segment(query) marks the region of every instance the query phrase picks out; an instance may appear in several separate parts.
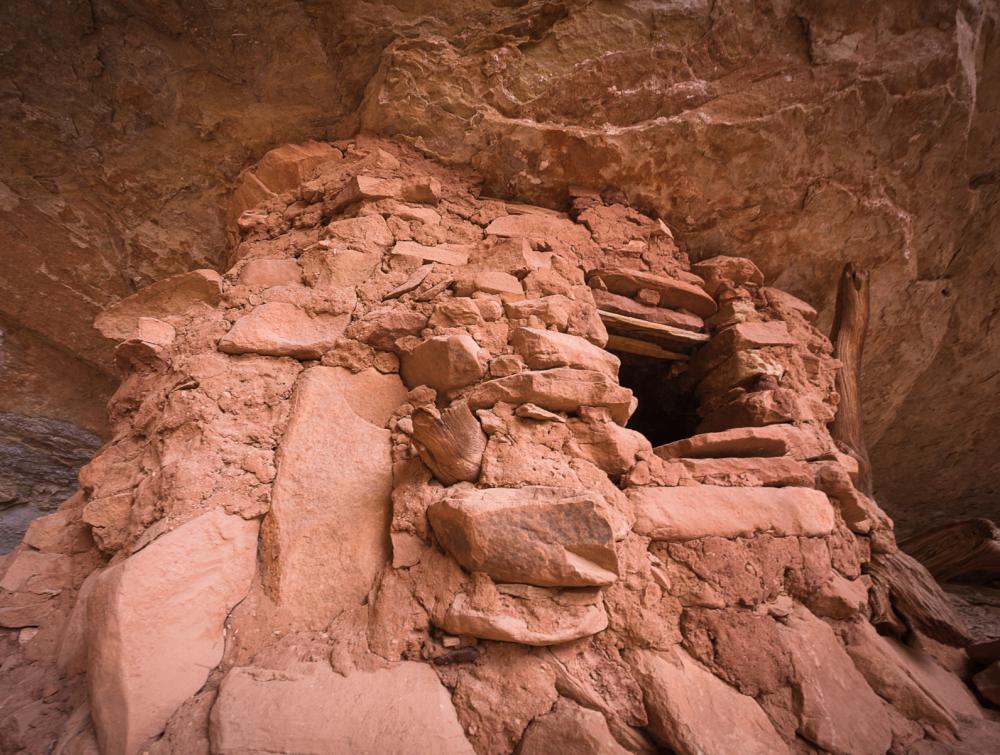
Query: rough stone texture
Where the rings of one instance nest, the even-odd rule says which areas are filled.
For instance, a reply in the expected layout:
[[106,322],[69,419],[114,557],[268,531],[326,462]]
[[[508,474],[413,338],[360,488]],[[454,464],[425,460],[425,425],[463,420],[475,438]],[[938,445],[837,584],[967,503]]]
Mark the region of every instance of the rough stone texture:
[[389,433],[357,414],[341,386],[351,382],[351,375],[335,368],[317,367],[305,371],[297,383],[289,425],[278,452],[272,507],[264,521],[262,544],[265,587],[296,628],[321,629],[344,609],[361,603],[372,587],[378,571],[388,559],[387,523],[391,472]]
[[87,609],[88,683],[93,717],[102,752],[112,755],[131,755],[147,738],[158,734],[178,706],[204,684],[209,672],[223,657],[224,621],[232,607],[247,593],[254,571],[258,523],[216,510],[195,519],[156,540],[140,552],[101,573],[89,597]]
[[778,632],[789,656],[801,705],[799,732],[803,737],[830,752],[849,754],[860,753],[886,753],[892,741],[892,729],[889,715],[880,698],[869,688],[828,625],[800,607],[784,624],[778,624]]
[[607,408],[616,422],[623,425],[631,413],[634,401],[630,391],[617,385],[600,372],[559,368],[550,370],[523,372],[483,383],[476,387],[470,396],[470,406],[477,408],[488,408],[501,401],[516,404],[531,403],[552,411],[576,411],[582,406],[595,406]]
[[408,386],[414,388],[421,385],[425,385],[442,392],[460,388],[477,381],[485,373],[485,368],[479,347],[471,337],[465,334],[456,336],[441,336],[427,340],[408,353],[404,355],[401,361],[401,376]]
[[595,346],[581,337],[534,328],[517,328],[511,336],[511,341],[517,354],[523,357],[528,367],[532,369],[546,369],[558,367],[571,367],[602,372],[616,379],[620,362],[618,358],[606,351]]
[[892,639],[882,637],[868,624],[858,622],[850,628],[846,648],[857,668],[866,679],[874,691],[906,715],[912,717],[919,717],[955,731],[958,727],[956,716],[960,711],[952,709],[952,700],[959,705],[961,697],[943,694],[921,669],[918,659],[908,656],[906,648]]
[[474,751],[463,734],[447,691],[427,665],[405,662],[383,670],[339,676],[325,663],[304,663],[282,672],[252,667],[234,669],[224,679],[211,715],[212,753],[231,755],[253,752],[291,752],[315,755],[339,752],[403,755],[421,752],[449,755],[471,755]]
[[129,297],[115,303],[101,312],[94,320],[94,327],[105,337],[117,340],[125,339],[134,331],[139,319],[143,317],[159,317],[183,312],[187,307],[201,303],[213,306],[221,299],[221,277],[213,270],[196,270],[159,281]]
[[53,509],[72,494],[76,486],[76,475],[80,467],[90,458],[100,445],[99,437],[68,422],[0,411],[0,455],[3,459],[0,469],[0,554],[9,551],[18,543],[31,519]]
[[495,590],[480,590],[473,594],[458,593],[438,622],[441,627],[452,634],[531,646],[545,646],[562,644],[590,636],[602,631],[608,627],[608,617],[604,608],[595,594],[587,591],[554,593],[519,585],[504,586],[499,584]]
[[550,713],[536,718],[524,733],[517,755],[549,755],[555,752],[573,753],[573,755],[625,755],[628,751],[613,738],[603,715],[597,711],[584,708],[568,700],[560,700]]

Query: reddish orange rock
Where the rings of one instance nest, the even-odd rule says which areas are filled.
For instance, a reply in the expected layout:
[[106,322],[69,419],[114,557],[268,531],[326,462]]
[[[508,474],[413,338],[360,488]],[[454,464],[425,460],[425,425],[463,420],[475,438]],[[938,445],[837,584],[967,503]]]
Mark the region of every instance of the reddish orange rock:
[[210,671],[222,658],[225,620],[230,610],[245,596],[254,574],[258,523],[213,510],[160,537],[146,548],[102,572],[93,587],[87,606],[88,686],[92,714],[102,752],[112,755],[133,755],[145,740],[158,734],[179,705],[203,685]]
[[526,371],[481,383],[469,395],[470,406],[477,409],[491,407],[499,401],[513,404],[532,403],[551,411],[577,412],[581,406],[596,406],[608,408],[613,420],[624,425],[633,410],[633,399],[631,391],[618,385],[601,372],[568,368],[556,368],[542,371]]
[[814,426],[777,425],[764,427],[745,427],[698,435],[655,448],[654,453],[663,458],[681,458],[766,457],[789,455],[797,459],[812,459],[832,454],[835,450],[831,439]]
[[446,392],[469,385],[479,380],[485,374],[486,354],[469,335],[438,336],[427,339],[401,357],[401,376],[408,387],[414,388],[423,384],[441,392]]
[[231,354],[244,354],[251,353],[272,356],[287,356],[299,359],[319,359],[325,351],[333,347],[351,319],[348,315],[310,315],[295,304],[280,302],[270,302],[259,306],[237,321],[219,343],[219,350]]
[[612,529],[603,512],[605,504],[594,496],[565,489],[528,486],[518,489],[491,489],[459,492],[430,507],[428,515],[438,539],[448,552],[469,571],[487,573],[496,580],[546,586],[572,586],[606,585],[617,579],[618,565]]
[[834,511],[825,494],[809,488],[744,488],[703,485],[671,488],[643,487],[626,491],[636,510],[635,532],[655,540],[682,541],[705,537],[749,537],[763,533],[785,536],[808,536],[813,537],[829,535],[834,528]]
[[620,360],[610,353],[598,347],[581,337],[537,328],[522,327],[515,330],[511,335],[510,342],[516,352],[523,357],[528,368],[541,370],[558,367],[570,367],[601,372],[613,379],[617,377]]
[[347,753],[375,753],[397,755],[419,752],[447,755],[472,755],[473,751],[460,726],[447,689],[441,685],[430,666],[409,662],[398,663],[376,671],[337,675],[326,662],[299,663],[285,672],[253,667],[233,669],[224,679],[212,710],[210,727],[212,751],[221,755],[241,755],[248,752]]
[[676,279],[636,270],[620,268],[601,268],[591,272],[588,279],[592,286],[601,285],[613,293],[629,297],[635,296],[643,289],[655,290],[659,295],[659,306],[668,308],[685,309],[702,318],[709,317],[717,311],[717,304],[700,286]]

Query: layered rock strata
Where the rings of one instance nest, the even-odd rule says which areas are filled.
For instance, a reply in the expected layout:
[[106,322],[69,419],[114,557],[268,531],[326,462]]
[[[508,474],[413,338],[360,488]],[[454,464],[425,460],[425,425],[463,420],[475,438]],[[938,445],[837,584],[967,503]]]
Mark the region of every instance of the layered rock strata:
[[[837,405],[830,343],[814,328],[810,306],[770,287],[749,260],[717,256],[692,269],[667,226],[609,198],[578,189],[571,215],[483,196],[474,174],[441,167],[390,141],[359,140],[276,150],[240,178],[230,206],[231,268],[223,275],[197,271],[161,283],[103,313],[100,327],[123,338],[115,353],[123,380],[108,408],[114,436],[80,474],[81,488],[56,513],[33,522],[22,544],[0,563],[0,624],[8,652],[0,743],[5,751],[136,753],[350,752],[543,753],[559,742],[567,752],[798,752],[876,753],[953,746],[984,713],[961,681],[931,656],[915,630],[900,639],[880,637],[869,622],[867,562],[896,548],[890,520],[852,484],[857,470],[825,430]],[[619,377],[635,367],[651,372],[698,413],[697,433],[655,446],[628,424],[639,402]],[[263,173],[284,181],[281,192],[259,190]],[[668,405],[655,417],[665,426],[679,421]]]

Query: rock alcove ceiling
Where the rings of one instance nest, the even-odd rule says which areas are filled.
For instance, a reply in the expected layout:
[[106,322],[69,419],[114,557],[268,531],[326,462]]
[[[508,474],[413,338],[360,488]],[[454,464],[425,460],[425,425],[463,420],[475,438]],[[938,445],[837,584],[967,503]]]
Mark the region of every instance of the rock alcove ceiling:
[[[35,418],[68,423],[65,444],[88,433],[108,437],[102,409],[115,384],[110,342],[90,326],[98,311],[154,280],[197,267],[222,267],[225,199],[238,171],[279,143],[348,136],[360,128],[399,137],[448,162],[471,164],[486,177],[488,192],[563,208],[568,186],[617,187],[638,207],[664,218],[694,260],[724,253],[751,257],[772,281],[817,306],[821,328],[829,327],[836,275],[846,259],[873,270],[874,315],[864,363],[863,394],[878,495],[903,530],[957,513],[997,516],[999,350],[997,330],[998,149],[1000,85],[996,2],[886,2],[859,13],[854,3],[632,2],[449,2],[137,3],[97,1],[54,3],[12,2],[0,22],[0,114],[5,126],[0,172],[0,296],[2,411],[13,416],[5,442],[40,459],[21,431]],[[25,504],[26,473],[16,468],[0,483],[8,502]],[[65,462],[49,459],[57,478]]]

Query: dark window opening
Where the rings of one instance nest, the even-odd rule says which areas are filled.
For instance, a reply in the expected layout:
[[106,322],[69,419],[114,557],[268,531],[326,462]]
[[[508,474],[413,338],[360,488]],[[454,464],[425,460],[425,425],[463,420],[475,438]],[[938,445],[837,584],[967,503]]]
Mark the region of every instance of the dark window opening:
[[619,381],[623,386],[631,389],[638,401],[638,406],[626,426],[644,435],[654,447],[695,435],[699,419],[697,412],[697,400],[691,391],[682,390],[678,381],[671,371],[671,362],[655,359],[648,359],[617,353],[622,362],[619,372]]

